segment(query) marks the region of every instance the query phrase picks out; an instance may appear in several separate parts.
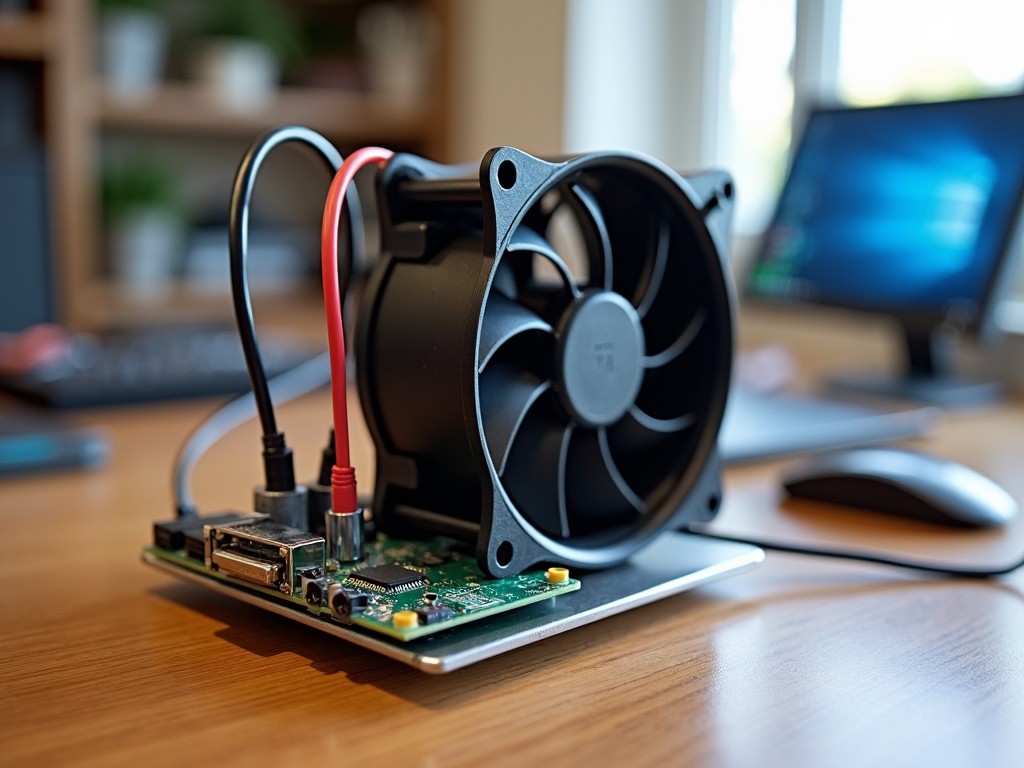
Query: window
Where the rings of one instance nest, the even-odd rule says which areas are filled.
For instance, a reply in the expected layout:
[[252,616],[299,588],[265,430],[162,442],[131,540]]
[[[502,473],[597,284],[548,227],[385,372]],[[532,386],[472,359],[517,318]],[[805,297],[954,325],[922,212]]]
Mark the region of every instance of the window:
[[[766,224],[785,171],[794,123],[799,128],[802,111],[814,100],[836,101],[857,105],[881,104],[904,100],[933,100],[1010,92],[1024,88],[1024,3],[1014,0],[731,0],[729,71],[726,76],[728,95],[720,120],[718,163],[733,172],[739,189],[736,228],[738,234],[757,234]],[[797,43],[797,26],[805,33]],[[805,87],[794,89],[794,79]]]
[[766,226],[786,170],[786,158],[791,139],[794,91],[791,67],[794,49],[796,0],[733,0],[731,19],[731,51],[725,111],[728,116],[721,128],[721,164],[733,174],[739,191],[735,227],[739,233],[757,233]]
[[842,101],[857,105],[870,105],[906,100],[934,100],[1009,92],[1024,88],[1024,3],[1014,0],[903,0],[897,3],[886,0],[843,0],[838,32],[839,56],[837,92]]

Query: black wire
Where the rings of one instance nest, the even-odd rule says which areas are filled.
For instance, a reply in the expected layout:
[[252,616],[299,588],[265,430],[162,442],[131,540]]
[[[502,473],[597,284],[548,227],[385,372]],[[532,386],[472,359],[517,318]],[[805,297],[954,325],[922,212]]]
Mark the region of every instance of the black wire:
[[[269,129],[259,136],[244,154],[234,179],[229,210],[229,244],[232,296],[237,325],[262,431],[264,469],[267,491],[292,491],[295,487],[293,459],[282,433],[278,431],[267,379],[255,332],[247,272],[249,213],[256,178],[264,160],[279,145],[290,142],[299,142],[313,148],[327,165],[332,178],[342,164],[342,157],[336,148],[322,135],[303,126],[287,125]],[[340,293],[345,296],[352,269],[353,250],[365,248],[361,226],[349,226],[351,249],[344,251],[344,267],[339,269]],[[361,209],[354,184],[346,195],[350,221],[362,221]]]
[[686,528],[686,533],[721,541],[752,545],[763,549],[788,553],[829,558],[851,560],[902,568],[955,577],[989,578],[1008,574],[1024,566],[1024,556],[1009,565],[992,568],[978,568],[934,563],[883,556],[865,552],[813,548],[710,533],[696,528]]
[[[247,150],[236,173],[232,189],[229,217],[229,242],[233,304],[237,323],[263,433],[267,436],[277,434],[276,420],[254,326],[252,307],[247,274],[249,211],[257,174],[267,155],[279,145],[290,142],[305,143],[317,151],[320,158],[324,160],[333,178],[342,163],[342,155],[325,137],[310,129],[301,126],[287,125],[270,129],[261,134]],[[351,184],[346,199],[351,221],[362,221],[361,210],[355,186]],[[340,270],[342,285],[341,296],[345,296],[355,256],[351,252],[346,254],[344,269]],[[361,227],[351,226],[352,250],[362,250],[364,244]]]

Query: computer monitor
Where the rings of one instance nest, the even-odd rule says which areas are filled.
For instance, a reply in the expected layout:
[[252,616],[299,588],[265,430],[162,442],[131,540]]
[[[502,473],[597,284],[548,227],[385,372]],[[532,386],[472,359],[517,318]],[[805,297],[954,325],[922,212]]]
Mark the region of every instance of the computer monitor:
[[959,334],[981,339],[992,336],[994,307],[1006,291],[1021,243],[1021,208],[1024,197],[1024,94],[1010,96],[876,107],[815,109],[809,116],[795,153],[773,218],[745,282],[745,296],[759,302],[818,305],[888,316],[902,329],[906,352],[905,370],[893,376],[863,376],[835,381],[842,386],[944,405],[986,396],[993,387],[955,378],[948,343]]

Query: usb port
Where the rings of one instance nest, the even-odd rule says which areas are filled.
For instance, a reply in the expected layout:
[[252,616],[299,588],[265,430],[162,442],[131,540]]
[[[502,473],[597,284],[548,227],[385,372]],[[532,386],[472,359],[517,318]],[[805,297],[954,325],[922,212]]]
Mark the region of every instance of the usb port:
[[294,593],[301,582],[298,570],[313,567],[323,567],[325,563],[325,539],[306,532],[267,520],[261,520],[222,525],[207,525],[204,531],[206,568],[252,583],[277,589],[286,594]]

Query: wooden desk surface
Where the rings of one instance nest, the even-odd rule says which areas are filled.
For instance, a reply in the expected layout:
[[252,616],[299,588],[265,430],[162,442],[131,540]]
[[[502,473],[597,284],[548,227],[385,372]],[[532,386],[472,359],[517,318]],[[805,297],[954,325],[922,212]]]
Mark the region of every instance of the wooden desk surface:
[[[354,765],[585,765],[1018,766],[1024,764],[1024,572],[994,582],[929,578],[898,570],[775,554],[752,572],[573,631],[446,676],[433,677],[144,567],[138,559],[153,519],[171,516],[169,469],[177,447],[211,402],[104,411],[87,417],[108,424],[116,453],[107,469],[0,482],[3,535],[0,665],[0,760],[4,765],[125,764],[325,765],[325,757]],[[834,541],[985,563],[1009,561],[1024,547],[1024,519],[1005,531],[967,533],[780,502],[777,463],[730,470],[720,529],[805,541]],[[992,412],[951,418],[922,446],[990,473],[1024,503],[1024,402]],[[197,498],[206,510],[244,505],[259,472],[255,427],[244,427],[213,449],[195,477]],[[311,477],[326,433],[327,399],[319,394],[278,413],[299,456],[299,473]],[[371,478],[367,445],[356,450],[364,482]]]

